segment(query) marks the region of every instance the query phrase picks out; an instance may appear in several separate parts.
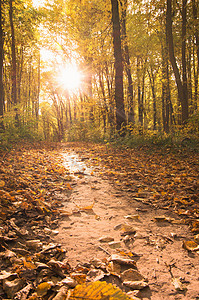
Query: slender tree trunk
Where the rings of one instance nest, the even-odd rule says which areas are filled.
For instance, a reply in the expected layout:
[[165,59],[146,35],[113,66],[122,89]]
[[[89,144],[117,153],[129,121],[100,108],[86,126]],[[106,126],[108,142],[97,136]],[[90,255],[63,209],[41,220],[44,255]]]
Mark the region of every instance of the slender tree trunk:
[[116,128],[119,132],[120,131],[122,127],[122,125],[126,125],[126,119],[124,107],[124,103],[123,82],[123,69],[122,56],[121,41],[120,26],[119,13],[118,0],[111,0],[112,8],[112,13],[113,35],[114,56],[115,60],[115,91],[116,113]]
[[40,52],[38,55],[38,67],[37,82],[37,89],[36,104],[35,112],[36,116],[36,123],[38,125],[36,125],[38,129],[39,115],[39,108],[40,92],[40,88],[41,82],[40,84],[41,74],[41,61]]
[[145,88],[145,71],[146,71],[145,67],[146,59],[143,67],[142,81],[142,85],[141,98],[141,105],[142,121],[142,127],[144,128],[145,121],[146,111],[144,111],[144,104]]
[[122,38],[124,50],[124,59],[126,72],[127,76],[128,84],[128,102],[129,106],[128,113],[128,122],[134,123],[135,121],[134,108],[133,89],[133,85],[131,73],[131,69],[129,51],[127,39],[126,26],[126,18],[127,4],[127,0],[124,0],[124,4],[121,0],[122,10],[122,24],[121,22],[122,27],[121,30],[122,34]]
[[103,79],[103,74],[101,70],[99,70],[99,82],[101,90],[103,102],[102,107],[103,107],[102,110],[103,123],[104,129],[104,135],[106,132],[107,127],[106,124],[106,117],[108,114],[108,109],[106,100],[106,96],[104,84],[102,77]]
[[110,71],[109,70],[107,63],[105,65],[105,72],[106,82],[108,93],[108,109],[109,107],[108,116],[108,122],[110,126],[110,135],[111,137],[115,130],[115,118],[114,109],[115,105],[114,104],[114,100],[112,94],[112,85],[113,85],[112,81],[113,76],[112,76]]
[[150,81],[152,94],[153,102],[153,130],[156,130],[157,128],[157,106],[156,101],[155,84],[155,76],[153,72],[152,67],[148,71]]
[[169,108],[170,90],[169,83],[169,79],[168,72],[169,74],[168,67],[168,53],[166,45],[165,47],[165,42],[163,42],[162,45],[162,112],[163,128],[164,132],[168,133],[169,131],[169,112],[170,112]]
[[137,57],[137,85],[138,101],[138,119],[140,127],[143,129],[143,106],[141,94],[141,80],[140,76],[141,78],[140,71],[140,57]]
[[[0,118],[3,117],[4,113],[4,94],[3,77],[3,42],[3,37],[2,20],[2,0],[0,0]],[[4,128],[2,119],[1,121],[0,119],[0,128]]]
[[88,107],[89,111],[88,111],[90,123],[91,121],[91,124],[94,120],[94,110],[93,99],[92,82],[92,71],[91,73],[92,67],[92,59],[90,58],[85,58],[85,59],[87,62],[86,67],[86,71],[87,69],[88,74],[85,79],[84,78],[86,88],[85,91],[85,98],[86,98],[88,103]]
[[183,92],[183,96],[184,94],[183,100],[182,109],[184,108],[184,111],[182,110],[182,114],[184,114],[185,120],[188,118],[188,98],[187,79],[187,74],[186,55],[186,35],[187,17],[187,10],[186,8],[187,4],[187,0],[182,0],[182,74]]
[[71,106],[71,102],[70,98],[67,99],[68,105],[69,119],[70,124],[72,124],[72,115]]
[[[193,67],[194,83],[194,100],[193,109],[194,111],[197,110],[198,104],[197,106],[198,90],[198,68],[195,57],[195,50],[193,45]],[[194,45],[194,40],[193,43]]]
[[[197,65],[196,70],[194,75],[195,85],[195,91],[194,100],[195,104],[194,106],[194,110],[197,110],[198,106],[198,87],[199,69],[199,30],[197,25],[199,21],[198,18],[197,5],[195,0],[192,0],[192,7],[194,20],[196,25],[195,28],[195,32],[194,32],[196,44],[196,49],[197,61]],[[195,56],[193,53],[193,57],[195,63]]]
[[11,41],[12,59],[12,83],[11,98],[12,104],[16,105],[17,103],[17,75],[16,58],[16,53],[15,36],[13,20],[13,4],[12,6],[13,0],[10,0],[9,3],[9,15],[10,19],[11,33]]
[[182,108],[182,122],[185,122],[188,118],[188,102],[187,95],[184,95],[184,91],[182,82],[180,77],[180,73],[178,68],[174,52],[173,36],[172,27],[172,0],[167,0],[166,22],[166,31],[169,49],[169,52],[170,60],[174,74],[178,91],[178,95]]
[[191,37],[189,37],[188,44],[188,48],[187,63],[187,86],[188,98],[190,101],[190,113],[193,114],[194,110],[193,96],[192,89],[192,42]]

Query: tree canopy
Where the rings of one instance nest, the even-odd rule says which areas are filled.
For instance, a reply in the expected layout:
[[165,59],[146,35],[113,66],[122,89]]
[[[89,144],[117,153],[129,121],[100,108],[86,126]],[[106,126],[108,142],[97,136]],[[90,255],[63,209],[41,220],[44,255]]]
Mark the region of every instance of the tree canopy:
[[181,0],[176,2],[171,0],[163,1],[99,0],[86,0],[82,1],[66,0],[39,1],[23,0],[5,0],[0,2],[0,112],[2,133],[14,132],[21,137],[30,136],[49,140],[78,139],[111,139],[117,136],[129,136],[146,134],[150,132],[163,134],[186,128],[189,133],[198,132],[198,116],[199,94],[198,90],[199,64],[199,7],[196,1]]

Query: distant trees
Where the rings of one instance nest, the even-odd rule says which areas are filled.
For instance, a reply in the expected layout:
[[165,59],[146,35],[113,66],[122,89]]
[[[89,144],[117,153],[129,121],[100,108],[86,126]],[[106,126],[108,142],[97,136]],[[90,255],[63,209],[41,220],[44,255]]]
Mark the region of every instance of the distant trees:
[[[87,131],[88,136],[95,133],[100,138],[109,138],[124,128],[128,134],[138,133],[143,134],[149,130],[169,133],[175,126],[184,126],[189,118],[197,111],[199,103],[199,5],[195,0],[166,1],[98,0],[86,0],[82,1],[68,0],[54,0],[47,3],[45,7],[35,10],[30,0],[0,0],[0,116],[15,116],[17,110],[20,127],[33,122],[35,130],[46,127],[45,138],[56,138],[60,141],[66,133],[75,128],[82,131],[84,137]],[[55,73],[56,66],[63,63],[76,61],[84,76],[81,88],[77,93],[71,94],[61,89],[56,82]],[[44,48],[61,57],[44,65],[39,48]],[[39,99],[40,89],[43,97],[48,104],[40,103]]]
[[39,73],[40,66],[38,62],[39,58],[39,52],[37,46],[37,24],[39,24],[39,15],[28,0],[17,1],[13,0],[1,1],[0,36],[0,102],[0,115],[4,115],[6,118],[4,122],[4,127],[13,126],[29,126],[33,128],[32,124],[38,119],[39,105],[38,107],[39,96],[38,92],[40,84]]

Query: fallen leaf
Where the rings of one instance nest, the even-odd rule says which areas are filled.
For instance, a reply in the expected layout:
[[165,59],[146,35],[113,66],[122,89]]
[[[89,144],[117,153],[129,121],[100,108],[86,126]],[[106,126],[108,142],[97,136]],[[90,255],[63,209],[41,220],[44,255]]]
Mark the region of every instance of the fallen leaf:
[[115,238],[108,236],[104,236],[100,238],[99,237],[99,241],[104,243],[108,243],[115,240],[113,239]]
[[94,203],[91,205],[83,207],[78,207],[80,206],[76,205],[79,210],[79,211],[92,210],[94,205]]
[[1,180],[0,181],[0,188],[4,187],[5,186],[5,182]]
[[70,183],[66,183],[68,184],[66,185],[69,190],[72,190],[71,184]]
[[57,294],[52,300],[66,300],[67,294],[67,288],[65,287],[61,287],[61,288]]
[[123,224],[121,229],[122,229],[124,235],[135,234],[137,230],[137,228],[133,227],[132,226],[127,224]]
[[199,234],[198,234],[194,236],[194,240],[198,243],[199,243]]
[[111,261],[108,265],[107,268],[108,272],[109,272],[114,275],[119,276],[121,273],[121,265],[119,263]]
[[115,249],[121,254],[119,255],[125,256],[132,257],[135,255],[133,253],[129,251],[130,252],[125,252],[118,249]]
[[199,250],[199,246],[196,242],[192,241],[183,241],[183,248],[189,251],[198,251]]
[[129,287],[134,290],[140,290],[148,286],[148,283],[143,281],[124,281],[123,284]]
[[133,269],[129,269],[125,271],[121,274],[121,277],[122,281],[140,281],[144,280],[144,278],[137,270]]
[[79,284],[85,283],[86,281],[86,274],[78,273],[71,273],[70,275],[72,279],[73,279]]
[[182,283],[179,278],[172,278],[172,283],[177,291],[183,291],[187,289]]
[[109,283],[97,281],[96,282],[79,285],[70,293],[69,300],[80,299],[101,300],[111,300],[115,299],[116,300],[128,300],[133,299],[123,292],[118,288]]
[[109,258],[109,261],[112,261],[122,265],[134,266],[134,267],[136,266],[136,262],[134,260],[121,257],[121,256],[115,254],[113,255]]
[[112,241],[113,242],[109,242],[109,247],[113,249],[116,249],[121,247],[121,243],[120,242],[116,242]]
[[141,217],[138,215],[128,215],[123,217],[126,219],[131,220],[137,220]]
[[42,297],[46,295],[49,289],[50,290],[52,286],[53,285],[49,282],[44,282],[40,284],[39,284],[36,291],[37,291],[37,295],[40,297]]

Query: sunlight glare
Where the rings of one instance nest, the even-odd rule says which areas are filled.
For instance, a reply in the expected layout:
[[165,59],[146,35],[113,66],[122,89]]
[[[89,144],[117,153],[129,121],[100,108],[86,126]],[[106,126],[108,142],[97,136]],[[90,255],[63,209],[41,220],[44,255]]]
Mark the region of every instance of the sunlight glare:
[[76,65],[67,65],[60,68],[58,78],[57,78],[59,83],[63,88],[69,90],[67,91],[73,92],[78,89],[80,88],[82,78],[81,74]]
[[32,0],[33,5],[36,9],[37,8],[41,7],[45,5],[45,0]]

